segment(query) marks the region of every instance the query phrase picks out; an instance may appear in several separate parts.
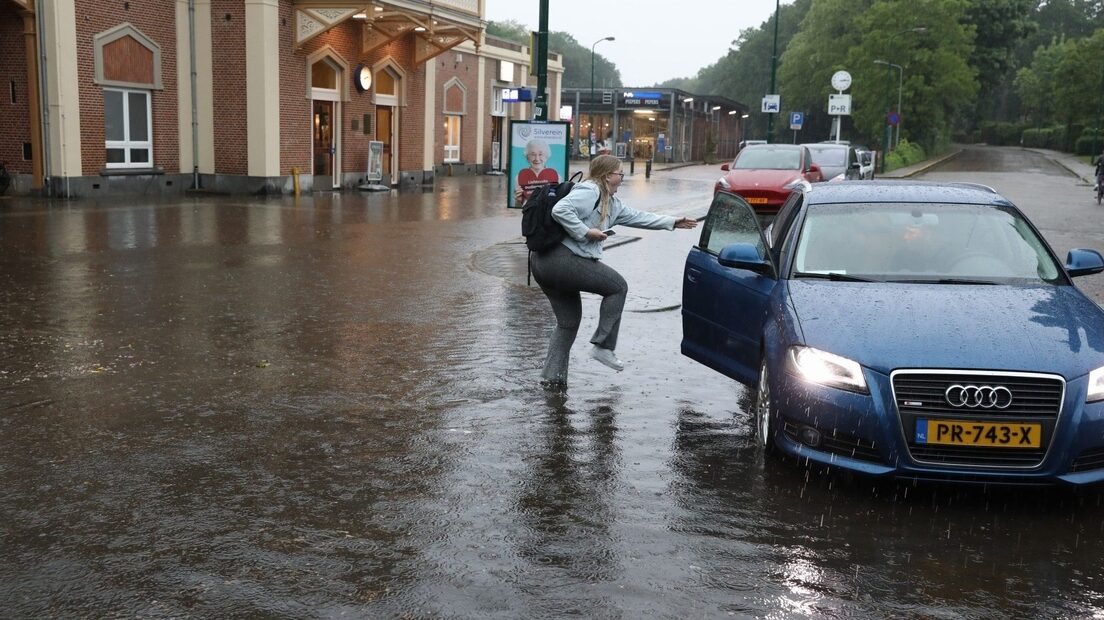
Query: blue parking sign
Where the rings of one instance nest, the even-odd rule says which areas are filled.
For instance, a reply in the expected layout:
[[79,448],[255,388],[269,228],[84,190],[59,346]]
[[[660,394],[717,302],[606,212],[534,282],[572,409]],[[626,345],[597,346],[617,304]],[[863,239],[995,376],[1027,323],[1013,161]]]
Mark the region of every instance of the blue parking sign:
[[804,115],[803,112],[791,112],[790,119],[790,129],[796,131],[802,129]]

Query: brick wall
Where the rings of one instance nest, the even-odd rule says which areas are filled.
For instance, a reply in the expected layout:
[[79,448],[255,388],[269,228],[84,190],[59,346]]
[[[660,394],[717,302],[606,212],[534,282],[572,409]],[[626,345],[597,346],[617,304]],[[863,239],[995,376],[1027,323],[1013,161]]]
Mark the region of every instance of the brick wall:
[[[14,3],[0,2],[0,162],[5,162],[9,172],[27,174],[32,173],[31,162],[23,160],[23,143],[31,141],[28,100],[27,67],[22,16],[16,12]],[[15,81],[15,104],[11,101],[11,85]]]
[[175,4],[150,0],[132,0],[128,3],[118,2],[105,3],[101,0],[76,0],[76,23],[81,131],[82,175],[96,175],[104,168],[106,160],[103,87],[95,83],[94,35],[127,22],[161,47],[161,79],[164,89],[151,91],[153,164],[170,173],[180,172],[178,114]]
[[212,0],[211,5],[213,70],[215,171],[220,174],[246,175],[248,171],[248,135],[246,79],[245,22],[244,3],[240,0]]
[[[434,87],[436,93],[434,161],[435,165],[444,162],[444,149],[447,139],[445,128],[445,113],[447,103],[449,108],[455,108],[459,98],[459,91],[453,88],[451,100],[447,102],[444,85],[456,78],[466,91],[464,95],[464,112],[461,123],[460,156],[461,163],[472,164],[476,161],[476,147],[477,125],[479,115],[478,86],[478,57],[474,54],[451,49],[428,61],[436,63],[437,77]],[[461,62],[455,62],[458,53],[461,57]],[[489,106],[487,112],[489,117]]]
[[[389,58],[406,73],[406,106],[396,108],[400,125],[395,139],[399,147],[400,170],[421,170],[424,135],[424,67],[413,68],[413,34],[396,40],[365,56],[360,53],[362,23],[356,20],[347,21],[310,40],[298,50],[294,49],[294,31],[285,42],[282,31],[281,78],[282,167],[286,170],[295,164],[308,173],[312,168],[311,102],[306,98],[308,80],[307,58],[328,46],[348,64],[349,73],[340,78],[348,93],[348,100],[342,102],[342,167],[344,172],[366,174],[368,142],[377,139],[376,110],[371,90],[361,93],[352,86],[353,72],[360,63],[371,67]],[[372,131],[366,134],[362,125],[366,114],[371,117]],[[286,7],[290,16],[293,6],[288,2],[281,5],[281,14]],[[351,127],[355,119],[358,128]]]

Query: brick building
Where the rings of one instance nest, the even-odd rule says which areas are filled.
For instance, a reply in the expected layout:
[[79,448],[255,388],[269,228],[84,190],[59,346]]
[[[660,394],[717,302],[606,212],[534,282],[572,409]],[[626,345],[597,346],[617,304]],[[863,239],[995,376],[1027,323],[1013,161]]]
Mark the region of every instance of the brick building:
[[[531,85],[529,49],[484,36],[482,0],[0,0],[0,80],[4,87],[0,120],[0,159],[14,177],[16,192],[70,197],[122,193],[165,194],[195,188],[238,193],[289,193],[297,180],[303,191],[356,187],[370,179],[384,185],[430,185],[437,174],[482,173],[501,160],[497,151],[509,118],[528,118],[529,105],[502,103],[503,88]],[[560,108],[561,60],[552,54],[549,64],[550,109],[553,119]]]

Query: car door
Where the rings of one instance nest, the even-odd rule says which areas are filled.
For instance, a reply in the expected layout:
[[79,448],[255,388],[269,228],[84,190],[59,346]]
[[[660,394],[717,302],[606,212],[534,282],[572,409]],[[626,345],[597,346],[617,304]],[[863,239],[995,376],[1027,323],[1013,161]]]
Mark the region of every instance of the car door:
[[[685,265],[683,287],[683,338],[681,349],[683,354],[745,384],[753,385],[758,375],[762,335],[771,292],[777,284],[777,269],[753,209],[746,201],[737,195],[722,191],[716,193],[704,223],[699,244],[691,249]],[[756,257],[761,261],[762,273],[746,268],[725,267],[721,263],[722,250],[733,244],[741,244],[745,256]]]

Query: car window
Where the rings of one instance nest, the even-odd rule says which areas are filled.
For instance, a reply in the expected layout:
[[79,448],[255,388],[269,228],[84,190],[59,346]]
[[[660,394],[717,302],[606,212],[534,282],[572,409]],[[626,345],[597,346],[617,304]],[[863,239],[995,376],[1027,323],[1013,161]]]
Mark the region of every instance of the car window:
[[1015,210],[981,205],[898,204],[860,204],[856,205],[812,205],[804,219],[794,261],[794,271],[808,273],[837,273],[891,281],[936,281],[946,279],[967,279],[1006,283],[1061,281],[1060,270],[1043,243],[1023,218]]
[[732,167],[736,169],[774,169],[795,170],[800,168],[799,152],[791,148],[784,149],[762,148],[748,148],[739,154]]
[[813,162],[821,166],[841,167],[846,165],[847,150],[838,148],[811,148]]
[[777,252],[785,232],[789,228],[793,216],[801,202],[804,195],[799,191],[794,191],[788,198],[779,211],[769,229],[770,233],[769,240],[771,247]]
[[718,255],[723,247],[733,243],[745,243],[753,245],[757,248],[760,257],[766,258],[766,249],[757,219],[753,210],[744,200],[735,195],[719,191],[715,196],[704,224],[699,246],[703,250]]

